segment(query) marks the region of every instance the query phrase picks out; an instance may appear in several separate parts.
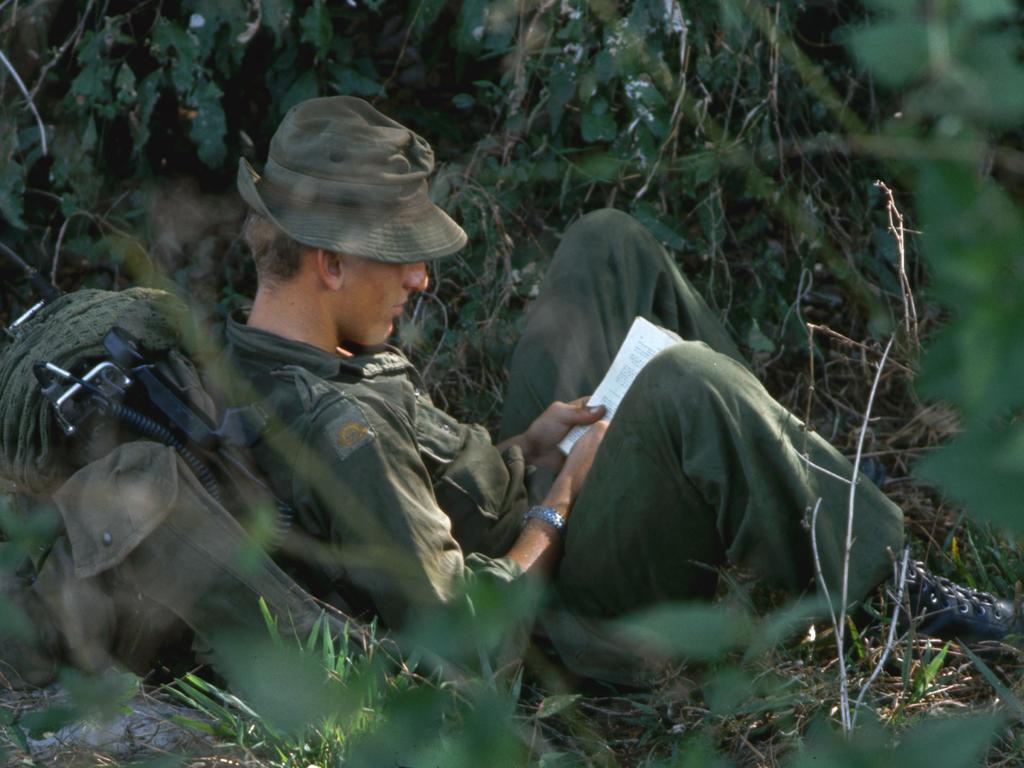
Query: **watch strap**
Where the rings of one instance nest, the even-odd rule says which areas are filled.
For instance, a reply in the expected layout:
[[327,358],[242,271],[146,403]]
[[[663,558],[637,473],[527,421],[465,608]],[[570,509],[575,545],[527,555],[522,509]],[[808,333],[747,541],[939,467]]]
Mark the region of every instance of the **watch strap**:
[[544,521],[556,529],[560,534],[564,535],[566,520],[554,507],[541,505],[537,505],[532,507],[524,513],[524,521],[527,522],[532,519],[536,519]]

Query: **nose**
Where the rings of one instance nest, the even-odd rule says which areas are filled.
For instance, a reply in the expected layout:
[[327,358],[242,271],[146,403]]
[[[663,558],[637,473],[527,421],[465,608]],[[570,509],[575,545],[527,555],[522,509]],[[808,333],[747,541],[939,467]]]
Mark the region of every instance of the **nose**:
[[428,288],[429,280],[426,263],[421,261],[409,264],[405,272],[403,282],[403,287],[410,292],[423,291]]

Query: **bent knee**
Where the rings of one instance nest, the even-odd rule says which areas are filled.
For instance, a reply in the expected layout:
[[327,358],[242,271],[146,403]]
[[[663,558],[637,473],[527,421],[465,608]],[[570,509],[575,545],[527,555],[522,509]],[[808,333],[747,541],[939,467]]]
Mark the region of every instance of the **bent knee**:
[[664,259],[663,247],[637,219],[619,209],[605,208],[587,213],[575,221],[564,233],[562,246],[596,259],[606,258],[614,262],[624,260]]
[[711,391],[721,392],[735,387],[759,386],[751,373],[744,367],[728,356],[714,350],[702,341],[682,341],[666,348],[656,354],[644,368],[637,380],[652,397],[683,397],[689,400]]
[[582,229],[591,232],[598,232],[608,234],[613,234],[629,228],[642,226],[635,218],[621,210],[613,208],[603,208],[586,213],[573,222],[567,230],[566,235],[578,229]]
[[570,225],[565,233],[565,238],[578,237],[616,245],[630,241],[641,241],[658,245],[653,236],[637,219],[621,210],[610,208],[604,208],[586,213]]

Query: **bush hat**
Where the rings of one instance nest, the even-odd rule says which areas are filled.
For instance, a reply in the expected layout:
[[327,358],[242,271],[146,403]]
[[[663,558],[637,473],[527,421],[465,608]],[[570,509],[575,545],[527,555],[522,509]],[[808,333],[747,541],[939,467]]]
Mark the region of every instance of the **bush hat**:
[[262,175],[244,158],[240,160],[237,181],[238,191],[249,205],[299,243],[328,250],[348,253],[383,262],[408,263],[439,258],[460,250],[468,240],[464,230],[428,197],[427,178],[434,167],[434,153],[427,140],[382,114],[364,100],[347,96],[309,99],[291,108],[274,134]]

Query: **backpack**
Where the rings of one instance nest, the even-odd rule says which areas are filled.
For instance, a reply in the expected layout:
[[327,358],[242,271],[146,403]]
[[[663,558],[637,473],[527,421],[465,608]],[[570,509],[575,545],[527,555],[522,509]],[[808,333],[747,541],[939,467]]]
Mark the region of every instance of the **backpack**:
[[[12,482],[17,489],[44,496],[51,494],[83,465],[107,453],[113,445],[138,436],[173,447],[205,489],[219,503],[230,502],[228,510],[243,516],[253,493],[270,494],[268,489],[249,467],[241,450],[256,441],[265,426],[265,418],[257,406],[226,409],[218,422],[216,405],[194,361],[182,351],[181,329],[188,313],[185,304],[164,290],[133,288],[119,292],[85,289],[61,296],[18,325],[5,347],[0,348],[0,476]],[[275,501],[286,527],[290,513],[285,505]],[[222,495],[220,485],[228,482],[235,492]]]
[[[13,668],[23,681],[40,684],[52,677],[60,647],[70,651],[74,663],[89,669],[119,657],[116,629],[103,633],[101,613],[113,611],[106,587],[136,578],[129,592],[147,596],[147,608],[168,609],[207,641],[222,630],[260,631],[266,610],[302,634],[322,620],[332,633],[366,645],[366,634],[342,613],[318,603],[265,555],[248,563],[256,569],[246,573],[233,569],[236,555],[255,544],[274,549],[291,526],[291,510],[277,499],[252,468],[246,451],[263,433],[267,419],[256,405],[219,411],[198,366],[184,350],[181,330],[187,309],[180,300],[160,290],[134,288],[119,292],[80,290],[37,305],[8,329],[9,340],[0,349],[0,476],[40,508],[57,506],[64,521],[42,558],[24,573],[0,574],[0,598],[28,607],[27,614],[47,617],[36,641],[18,646],[18,637],[0,637],[0,682]],[[167,552],[168,535],[176,542],[195,540],[209,547],[208,558],[193,559],[187,567],[172,554],[154,559],[154,551]],[[158,640],[163,630],[153,625],[148,612],[141,623]],[[140,672],[151,659],[143,647],[135,660]],[[75,645],[94,647],[97,653],[75,655]],[[267,599],[265,607],[257,606],[255,596]],[[132,491],[147,488],[147,499]]]

